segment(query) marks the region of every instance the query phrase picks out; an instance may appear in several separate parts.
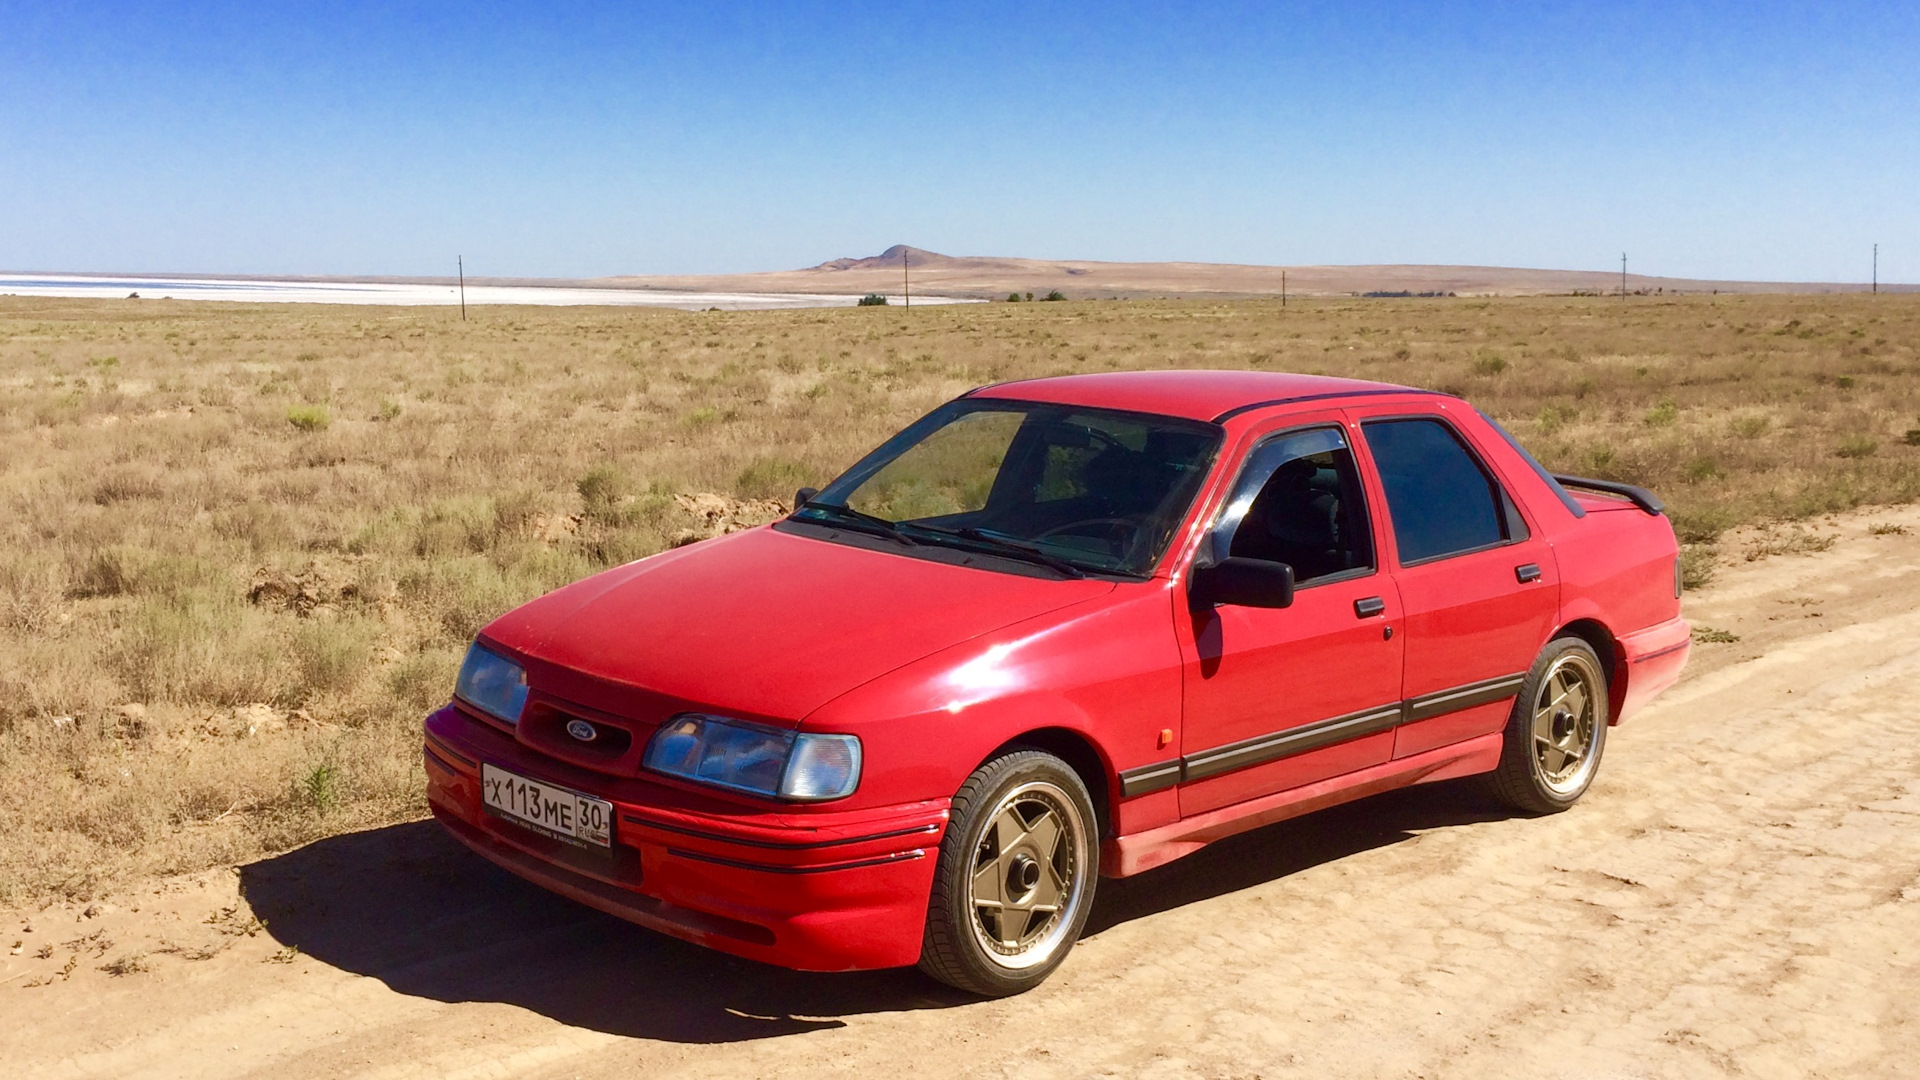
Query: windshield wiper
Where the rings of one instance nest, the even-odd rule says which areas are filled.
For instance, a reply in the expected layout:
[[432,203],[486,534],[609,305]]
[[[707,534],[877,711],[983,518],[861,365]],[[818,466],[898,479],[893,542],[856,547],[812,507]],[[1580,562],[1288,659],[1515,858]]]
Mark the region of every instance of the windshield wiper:
[[918,541],[901,531],[897,523],[843,505],[809,501],[800,509],[821,512],[835,519],[837,524],[858,531],[894,539],[908,546],[916,546]]
[[1069,577],[1080,578],[1087,576],[1082,568],[1073,563],[1050,554],[1034,546],[988,533],[973,527],[950,529],[913,523],[914,530],[941,536],[962,539],[994,553],[1042,565]]

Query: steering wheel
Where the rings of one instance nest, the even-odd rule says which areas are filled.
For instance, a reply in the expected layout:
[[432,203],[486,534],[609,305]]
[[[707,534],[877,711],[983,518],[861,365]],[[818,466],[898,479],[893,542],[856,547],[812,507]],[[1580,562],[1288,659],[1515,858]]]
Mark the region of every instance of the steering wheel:
[[[1138,538],[1142,522],[1136,517],[1107,516],[1084,519],[1068,522],[1046,530],[1032,538],[1037,541],[1063,535],[1085,535],[1103,538],[1114,544],[1117,554],[1123,555]],[[1122,537],[1118,532],[1122,529],[1128,530],[1129,535]]]

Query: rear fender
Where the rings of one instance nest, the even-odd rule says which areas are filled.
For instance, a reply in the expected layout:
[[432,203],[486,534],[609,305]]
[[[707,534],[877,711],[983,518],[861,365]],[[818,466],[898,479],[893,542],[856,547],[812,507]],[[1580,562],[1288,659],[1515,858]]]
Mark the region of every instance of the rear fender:
[[1554,631],[1553,637],[1575,636],[1584,640],[1593,648],[1603,665],[1608,684],[1609,707],[1608,712],[1610,726],[1620,722],[1627,699],[1631,671],[1623,646],[1600,617],[1596,605],[1586,600],[1573,604],[1563,605],[1561,626]]

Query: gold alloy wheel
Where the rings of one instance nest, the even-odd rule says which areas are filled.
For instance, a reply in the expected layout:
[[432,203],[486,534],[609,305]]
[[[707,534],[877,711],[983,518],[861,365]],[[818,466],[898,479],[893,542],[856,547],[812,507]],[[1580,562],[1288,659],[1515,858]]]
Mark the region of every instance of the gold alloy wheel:
[[1012,789],[988,815],[974,852],[967,896],[971,927],[978,943],[995,962],[1008,968],[1025,969],[1044,963],[1060,949],[1076,908],[1085,895],[1087,829],[1073,800],[1052,782],[1032,781]]
[[1570,652],[1558,658],[1541,679],[1532,717],[1533,760],[1537,775],[1548,790],[1563,797],[1579,793],[1588,782],[1597,762],[1596,746],[1602,678],[1590,658],[1579,652]]

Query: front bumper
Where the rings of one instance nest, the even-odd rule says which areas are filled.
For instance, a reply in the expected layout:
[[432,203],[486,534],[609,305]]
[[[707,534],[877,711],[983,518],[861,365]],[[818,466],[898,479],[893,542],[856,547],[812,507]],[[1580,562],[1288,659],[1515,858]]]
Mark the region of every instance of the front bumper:
[[[429,802],[434,814],[458,840],[515,874],[582,903],[661,932],[739,956],[802,970],[832,971],[902,966],[917,963],[938,847],[948,816],[947,799],[862,810],[750,807],[643,777],[617,777],[572,765],[527,749],[507,733],[450,705],[427,717],[425,752]],[[482,762],[609,800],[616,810],[611,853],[592,852],[537,834],[482,809],[479,774]]]

